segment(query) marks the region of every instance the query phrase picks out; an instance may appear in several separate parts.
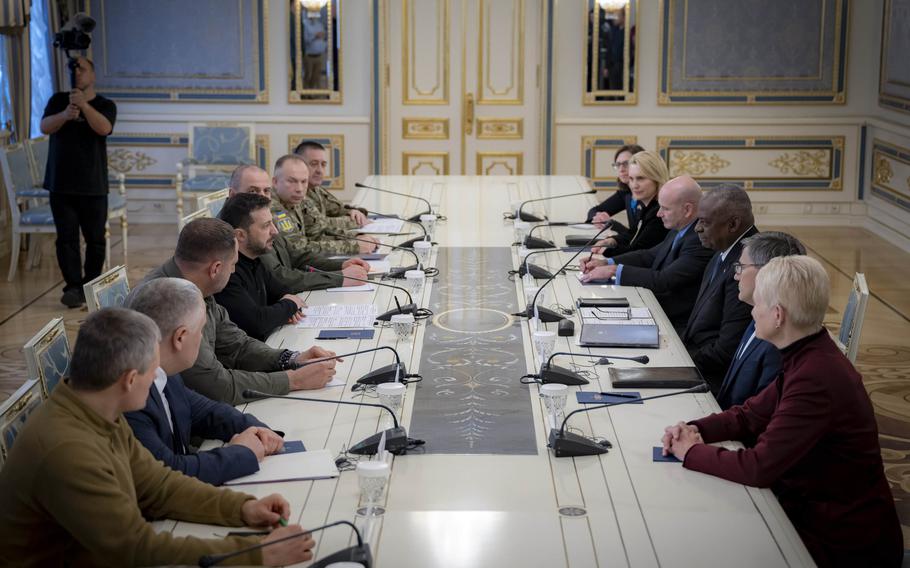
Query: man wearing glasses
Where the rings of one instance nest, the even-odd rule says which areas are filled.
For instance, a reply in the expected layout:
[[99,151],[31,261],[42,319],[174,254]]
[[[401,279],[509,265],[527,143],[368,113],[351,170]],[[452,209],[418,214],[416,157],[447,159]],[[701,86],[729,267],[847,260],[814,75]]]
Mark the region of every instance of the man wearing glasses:
[[[725,410],[733,406],[741,404],[764,389],[778,374],[781,364],[780,353],[775,346],[755,336],[755,322],[751,321],[746,329],[739,344],[719,390],[717,397],[718,404]],[[742,240],[741,259],[733,264],[734,278],[738,282],[739,300],[751,306],[755,304],[753,297],[756,276],[761,268],[773,258],[792,255],[805,255],[806,251],[801,242],[791,235],[780,232],[764,232]]]

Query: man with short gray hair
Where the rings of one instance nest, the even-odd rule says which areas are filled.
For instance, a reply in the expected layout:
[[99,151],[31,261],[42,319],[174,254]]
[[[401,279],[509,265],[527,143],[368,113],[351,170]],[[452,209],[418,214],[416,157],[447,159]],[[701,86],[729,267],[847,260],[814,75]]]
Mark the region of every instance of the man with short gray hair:
[[[160,461],[175,470],[215,485],[258,471],[258,463],[266,456],[280,451],[283,446],[282,438],[253,416],[242,413],[230,405],[207,398],[186,387],[180,373],[193,365],[197,358],[206,319],[205,305],[201,292],[191,281],[177,278],[160,278],[142,285],[132,291],[127,300],[126,307],[149,316],[158,326],[162,337],[159,345],[160,363],[145,407],[140,411],[127,412],[125,416],[138,440]],[[192,438],[216,439],[226,442],[225,446],[206,451],[194,452],[190,442]]]
[[[755,323],[753,319],[748,325],[735,352],[734,357],[726,373],[717,395],[718,404],[723,409],[742,404],[750,397],[759,393],[777,376],[781,366],[781,357],[779,351],[771,344],[755,336]],[[742,240],[743,247],[739,262],[734,263],[734,279],[738,282],[739,300],[751,306],[755,304],[753,297],[756,276],[761,268],[773,258],[794,255],[806,255],[806,249],[800,241],[791,235],[780,232],[763,232]]]
[[231,526],[256,526],[268,528],[291,516],[288,502],[276,493],[258,500],[251,495],[216,488],[163,466],[136,440],[121,413],[144,407],[158,366],[160,333],[154,321],[141,313],[121,308],[104,308],[88,316],[78,332],[68,377],[56,386],[48,400],[35,410],[18,436],[0,476],[0,563],[21,566],[124,566],[194,564],[204,555],[234,552],[256,544],[294,535],[302,536],[231,559],[241,564],[287,565],[311,559],[313,542],[298,525],[276,529],[263,539],[252,537],[205,539],[156,531],[150,520],[165,518]]

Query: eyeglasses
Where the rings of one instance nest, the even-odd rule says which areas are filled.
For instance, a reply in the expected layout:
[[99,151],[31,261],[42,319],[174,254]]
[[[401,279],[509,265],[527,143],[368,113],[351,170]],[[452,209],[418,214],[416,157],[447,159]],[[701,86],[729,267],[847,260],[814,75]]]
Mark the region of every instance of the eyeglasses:
[[627,160],[628,161],[619,162],[615,162],[611,164],[613,169],[617,171],[622,168],[628,168],[629,166],[629,161]]
[[765,264],[750,264],[746,263],[734,262],[733,264],[734,272],[737,274],[741,274],[744,268],[749,267],[761,267]]

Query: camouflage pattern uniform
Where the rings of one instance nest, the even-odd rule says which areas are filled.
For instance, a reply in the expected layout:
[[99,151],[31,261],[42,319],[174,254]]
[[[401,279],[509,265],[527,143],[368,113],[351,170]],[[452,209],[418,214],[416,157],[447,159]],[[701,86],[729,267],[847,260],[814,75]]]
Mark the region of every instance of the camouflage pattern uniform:
[[334,240],[328,238],[316,239],[309,237],[306,222],[306,213],[307,201],[305,200],[296,206],[289,206],[282,203],[277,197],[273,195],[271,207],[274,222],[279,232],[286,238],[290,250],[297,254],[326,255],[337,254],[354,255],[359,254],[359,246],[358,241]]
[[315,238],[327,231],[336,232],[359,228],[358,224],[349,217],[349,211],[340,200],[339,200],[326,189],[320,186],[308,188],[305,200],[304,198],[306,230],[308,238]]

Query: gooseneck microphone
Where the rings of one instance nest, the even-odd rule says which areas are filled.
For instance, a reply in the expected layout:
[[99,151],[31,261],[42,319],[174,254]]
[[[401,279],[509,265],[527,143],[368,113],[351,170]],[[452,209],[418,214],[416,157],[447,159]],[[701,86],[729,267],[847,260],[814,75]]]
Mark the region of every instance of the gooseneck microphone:
[[624,404],[629,404],[692,393],[702,393],[710,390],[706,382],[685,390],[642,398],[632,398],[628,400],[577,409],[566,416],[559,429],[552,428],[548,440],[548,446],[553,449],[556,457],[571,457],[604,454],[612,447],[611,443],[605,440],[601,443],[581,435],[572,433],[565,430],[569,418],[576,414]]
[[[417,260],[417,264],[408,266],[391,268],[388,274],[389,278],[397,279],[401,279],[405,277],[405,273],[410,270],[416,270],[420,265],[420,260],[416,253],[410,248],[378,242],[377,241],[376,246],[389,248],[395,250],[401,250],[410,253]],[[357,237],[330,232],[326,234],[337,238],[372,243],[373,241]],[[434,277],[438,275],[438,270],[435,268],[422,268],[428,277]]]
[[529,318],[533,318],[536,312],[539,316],[541,321],[548,323],[559,321],[565,318],[562,315],[555,311],[544,308],[535,308],[537,300],[544,287],[548,285],[583,252],[586,247],[597,241],[601,234],[607,230],[607,228],[603,228],[589,240],[587,244],[578,251],[558,270],[543,284],[538,289],[531,302],[527,307],[524,315]]
[[350,453],[361,455],[375,455],[378,451],[378,447],[383,436],[385,436],[385,449],[391,453],[397,455],[404,454],[410,448],[418,445],[408,438],[406,429],[400,426],[391,408],[382,404],[335,400],[327,400],[315,398],[284,395],[274,395],[246,388],[242,393],[243,397],[249,400],[272,398],[309,402],[381,408],[390,413],[393,420],[394,427],[372,435],[355,444],[346,451]]
[[588,191],[540,198],[533,199],[522,202],[519,207],[516,217],[523,221],[539,222],[546,220],[531,214],[524,214],[522,210],[526,204],[531,203],[556,199],[574,196],[579,196],[583,195],[596,194],[596,190],[593,189]]
[[342,550],[326,557],[310,565],[313,568],[324,568],[334,563],[345,562],[353,562],[361,564],[366,568],[372,568],[372,555],[368,544],[363,542],[361,533],[353,523],[345,520],[341,520],[317,527],[305,529],[303,532],[287,536],[273,541],[265,542],[232,552],[214,555],[201,556],[197,564],[201,567],[206,568],[217,565],[226,560],[240,555],[293,539],[302,537],[333,527],[341,525],[347,525],[351,527],[357,537],[357,545]]
[[358,182],[353,185],[358,188],[369,189],[381,192],[421,201],[425,203],[428,209],[425,212],[417,214],[407,219],[413,222],[419,222],[421,214],[431,214],[433,213],[431,204],[427,199],[417,196],[406,194],[385,189],[366,185]]
[[551,252],[561,252],[561,249],[557,248],[552,248],[554,249],[537,250],[528,253],[520,264],[517,274],[523,277],[526,273],[530,273],[533,278],[538,279],[548,279],[553,277],[553,273],[541,266],[528,262],[528,258],[536,254]]
[[[403,287],[378,281],[345,276],[345,279],[387,287],[402,291],[407,295],[408,303],[403,305],[399,304],[397,298],[395,298],[396,305],[396,309],[388,311],[376,317],[377,321],[390,321],[393,315],[410,313],[415,315],[415,318],[428,317],[418,309],[409,291]],[[333,273],[319,269],[310,265],[306,265],[309,271],[322,273],[333,274]]]
[[388,350],[392,352],[395,358],[395,364],[385,366],[370,372],[357,380],[357,384],[362,385],[374,385],[387,382],[398,382],[408,383],[404,379],[408,377],[405,365],[401,363],[399,355],[395,349],[389,346],[377,346],[379,347],[370,348],[344,354],[308,360],[307,362],[297,364],[298,368],[326,361],[329,361],[349,356],[353,356],[383,350]]
[[534,230],[543,227],[568,226],[574,224],[583,224],[579,222],[549,222],[536,225],[530,229],[522,244],[528,249],[533,249],[554,248],[556,245],[552,242],[548,240],[532,236]]
[[538,379],[541,384],[555,383],[573,386],[588,384],[589,381],[574,371],[570,369],[552,364],[552,360],[557,356],[575,356],[596,359],[595,365],[605,365],[610,364],[610,359],[617,359],[634,361],[642,364],[646,364],[650,361],[647,355],[630,357],[624,356],[607,357],[594,354],[577,353],[567,352],[554,352],[541,367]]
[[428,240],[429,237],[425,227],[418,221],[414,221],[410,219],[402,219],[396,215],[390,215],[372,211],[368,212],[376,217],[383,218],[395,219],[418,226],[421,230],[424,236],[410,239],[396,245],[403,248],[413,248],[413,243],[422,240]]

